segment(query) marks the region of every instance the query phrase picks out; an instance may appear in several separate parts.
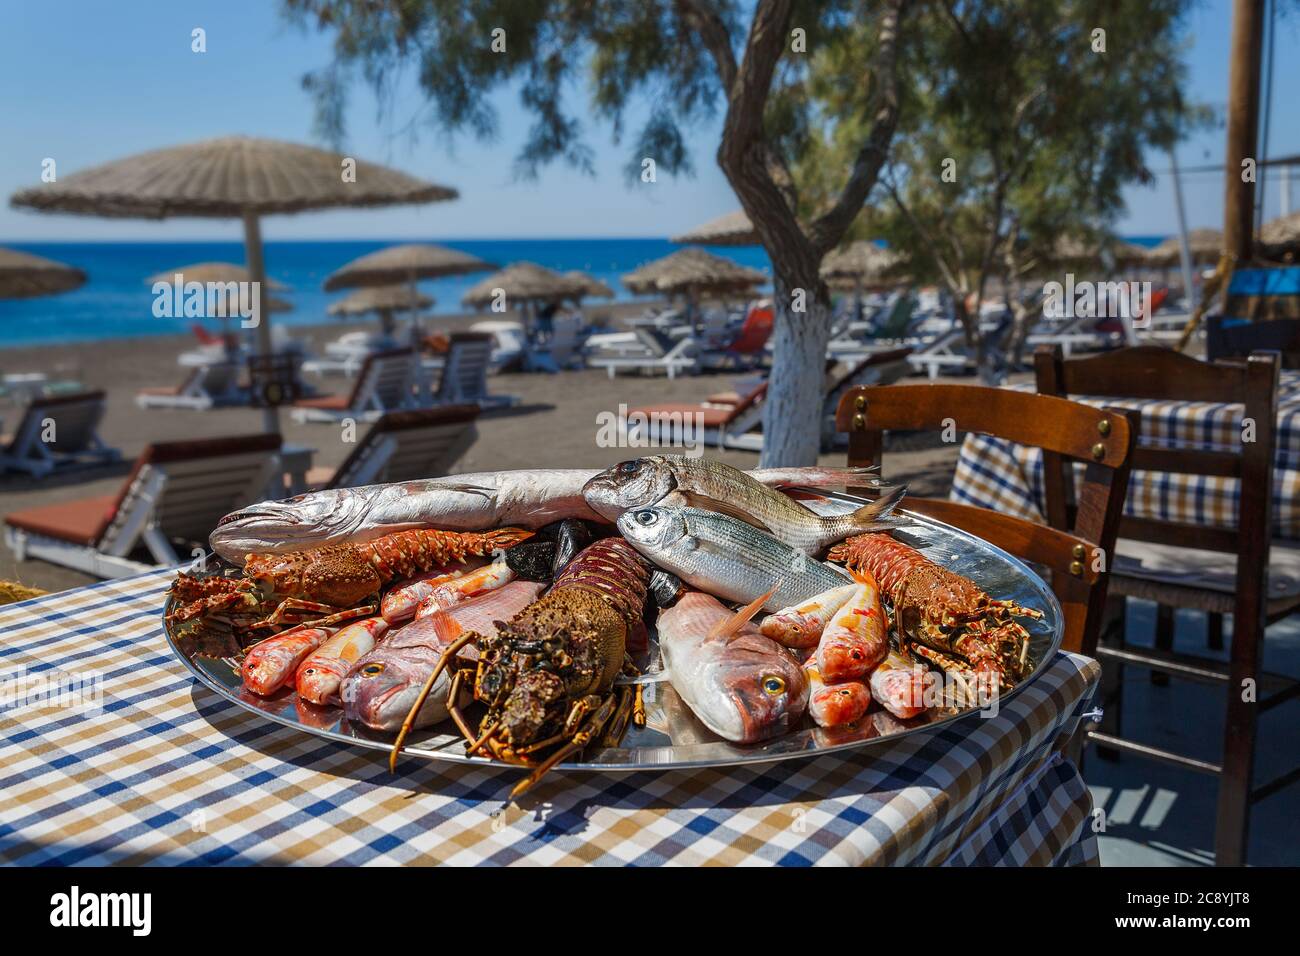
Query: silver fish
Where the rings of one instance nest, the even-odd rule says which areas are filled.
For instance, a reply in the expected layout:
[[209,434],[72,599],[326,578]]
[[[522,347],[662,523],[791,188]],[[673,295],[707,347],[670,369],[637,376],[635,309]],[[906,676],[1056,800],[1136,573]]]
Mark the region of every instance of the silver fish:
[[618,528],[631,545],[654,564],[674,574],[692,586],[728,600],[749,603],[775,587],[763,605],[764,610],[777,611],[853,581],[852,577],[840,567],[816,560],[751,525],[727,515],[691,508],[653,508],[625,512],[617,521]]
[[[693,507],[728,514],[764,530],[810,556],[847,537],[870,530],[883,530],[898,525],[898,520],[885,520],[905,493],[906,487],[895,487],[878,499],[847,514],[823,517],[731,465],[709,459],[672,455],[659,455],[630,460],[611,467],[590,480],[583,489],[587,504],[611,521],[627,510],[651,507]],[[879,485],[878,479],[863,468],[862,475],[853,479],[855,483]]]
[[[287,552],[346,542],[364,542],[401,530],[420,528],[467,531],[511,525],[535,529],[555,521],[572,518],[600,522],[605,521],[584,499],[583,486],[600,472],[595,469],[527,469],[468,474],[431,479],[312,492],[283,500],[254,504],[223,517],[208,541],[216,555],[240,565],[249,552]],[[749,473],[762,484],[819,487],[861,483],[861,469],[813,468],[760,469]]]
[[[421,619],[392,632],[384,641],[354,663],[338,689],[348,719],[376,730],[396,731],[404,721],[431,671],[448,645],[462,633],[472,630],[484,635],[495,634],[497,621],[509,619],[537,598],[544,586],[540,583],[517,581]],[[415,727],[426,727],[446,719],[449,676],[445,670],[439,677],[415,721]]]
[[763,637],[745,617],[745,612],[734,613],[710,595],[692,590],[673,606],[660,612],[657,625],[660,646],[672,687],[701,722],[724,739],[739,743],[751,743],[785,733],[793,727],[808,706],[809,683],[801,667],[789,651],[769,638]]

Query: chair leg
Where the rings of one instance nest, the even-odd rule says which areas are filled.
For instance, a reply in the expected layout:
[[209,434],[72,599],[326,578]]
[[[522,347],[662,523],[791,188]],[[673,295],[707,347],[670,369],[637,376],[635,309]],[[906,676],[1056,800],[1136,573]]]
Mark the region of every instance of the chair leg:
[[[1121,727],[1124,669],[1122,662],[1115,660],[1107,660],[1103,662],[1099,690],[1099,699],[1104,713],[1097,729],[1108,736],[1121,737]],[[1120,650],[1125,646],[1127,603],[1125,596],[1108,596],[1106,601],[1101,641]],[[1120,752],[1114,748],[1097,745],[1098,758],[1113,762],[1119,761]]]
[[1243,622],[1243,616],[1237,614],[1234,618],[1222,765],[1219,787],[1215,840],[1215,865],[1227,866],[1244,865],[1246,856],[1258,711],[1258,683],[1247,701],[1244,684],[1247,680],[1256,681],[1264,629],[1261,621],[1252,626]]
[[[1154,647],[1158,650],[1167,652],[1173,650],[1174,635],[1175,609],[1171,606],[1159,604],[1157,610]],[[1150,673],[1150,681],[1153,686],[1169,686],[1169,675],[1152,669]]]
[[1212,650],[1220,651],[1224,648],[1223,637],[1223,614],[1215,612],[1207,612],[1207,647]]

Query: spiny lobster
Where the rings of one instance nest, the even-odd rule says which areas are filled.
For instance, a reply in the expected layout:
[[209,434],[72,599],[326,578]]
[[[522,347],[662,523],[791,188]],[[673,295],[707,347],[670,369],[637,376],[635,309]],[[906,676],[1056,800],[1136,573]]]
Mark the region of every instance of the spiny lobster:
[[471,556],[483,556],[530,538],[532,532],[511,527],[476,534],[431,530],[410,530],[390,534],[369,542],[282,553],[254,553],[247,555],[241,576],[195,577],[181,572],[169,591],[181,605],[166,616],[181,637],[215,633],[233,636],[244,647],[252,637],[266,637],[281,626],[309,622],[321,627],[374,613],[381,587],[388,582]]
[[938,565],[913,548],[885,534],[863,534],[848,539],[830,550],[829,559],[845,563],[851,571],[870,573],[892,604],[895,623],[900,638],[910,641],[909,650],[951,674],[973,673],[978,682],[1006,690],[1022,679],[1027,669],[1029,634],[1013,617],[1041,618],[1042,612],[1005,600],[994,599],[970,580]]
[[[630,721],[644,727],[645,714],[639,685],[614,686],[619,674],[639,674],[626,650],[628,639],[642,623],[650,572],[644,560],[621,538],[605,538],[585,548],[560,574],[546,595],[500,626],[495,637],[467,633],[448,646],[399,732],[389,763],[394,766],[410,726],[443,668],[456,668],[448,693],[449,709],[472,754],[485,747],[498,760],[535,768],[511,793],[512,800],[536,783],[550,768],[592,744],[615,747],[622,740]],[[458,701],[459,690],[471,679],[473,698],[488,707],[476,730],[472,729]],[[477,651],[477,660],[459,659],[458,652],[471,643]],[[539,753],[552,751],[538,762]]]

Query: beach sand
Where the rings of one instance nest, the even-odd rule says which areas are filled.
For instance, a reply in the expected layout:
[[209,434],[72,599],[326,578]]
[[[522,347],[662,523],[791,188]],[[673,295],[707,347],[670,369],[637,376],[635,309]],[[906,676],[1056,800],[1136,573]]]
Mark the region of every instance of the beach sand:
[[[108,411],[100,433],[107,443],[121,450],[124,461],[114,468],[79,472],[37,481],[13,475],[0,478],[0,513],[116,492],[134,459],[148,442],[252,434],[261,430],[261,411],[247,408],[217,409],[204,412],[184,410],[140,410],[133,401],[138,388],[179,383],[186,373],[175,357],[195,344],[188,335],[136,339],[0,350],[0,366],[5,372],[40,371],[75,378],[89,388],[102,388],[108,393]],[[731,374],[686,376],[670,382],[662,376],[621,375],[611,381],[602,369],[554,374],[504,374],[490,379],[493,392],[520,396],[519,406],[480,416],[478,441],[453,468],[453,473],[533,467],[603,467],[647,452],[638,449],[602,448],[596,444],[599,414],[616,412],[620,402],[632,406],[666,400],[695,401],[731,386]],[[899,444],[898,454],[887,451],[886,466],[890,479],[906,482],[912,494],[945,496],[959,447],[915,437]],[[89,576],[36,560],[18,562],[7,548],[0,545],[0,578],[55,592],[93,582]],[[314,465],[338,466],[353,446],[343,442],[339,426],[331,424],[294,424],[284,411],[282,431],[286,442],[315,448]],[[324,343],[359,325],[330,324],[292,329],[319,354]],[[710,455],[742,468],[755,467],[756,453],[709,450]],[[592,313],[620,316],[642,311],[644,303],[593,308]],[[482,315],[436,319],[439,328],[462,328]],[[319,380],[324,391],[345,391],[350,380],[334,377]],[[0,405],[0,414],[11,427],[21,413],[21,408]],[[843,465],[843,453],[822,456],[821,463]]]

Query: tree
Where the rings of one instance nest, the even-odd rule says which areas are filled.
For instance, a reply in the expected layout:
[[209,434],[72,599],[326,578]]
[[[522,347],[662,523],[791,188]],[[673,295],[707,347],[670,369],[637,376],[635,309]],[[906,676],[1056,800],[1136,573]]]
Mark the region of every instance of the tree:
[[[1061,246],[1100,244],[1122,207],[1122,188],[1129,183],[1151,180],[1143,156],[1150,147],[1171,148],[1181,130],[1204,117],[1184,102],[1185,71],[1179,59],[1181,23],[1188,0],[973,0],[928,5],[914,18],[900,73],[913,81],[899,87],[903,119],[889,164],[861,229],[885,237],[908,256],[913,277],[937,282],[948,294],[981,365],[984,345],[977,326],[980,306],[993,280],[1003,286],[1016,317],[1011,349],[1018,353],[1037,297],[1019,295],[1027,277],[1062,265]],[[804,157],[832,167],[851,152],[842,139],[830,134]],[[830,79],[813,79],[825,104],[835,110],[857,95],[850,87],[838,91]]]
[[[764,465],[810,464],[817,458],[824,361],[830,326],[830,295],[818,272],[823,257],[845,237],[886,161],[899,116],[896,71],[901,21],[912,0],[755,0],[747,29],[742,29],[741,3],[725,0],[284,0],[290,14],[335,34],[333,63],[304,81],[317,96],[319,125],[335,139],[342,135],[345,93],[357,69],[377,91],[385,91],[398,68],[413,64],[437,126],[490,137],[496,125],[488,94],[513,81],[535,122],[515,166],[520,175],[534,175],[542,164],[559,159],[589,170],[592,164],[581,124],[564,96],[585,71],[589,76],[591,111],[622,133],[627,112],[643,99],[651,104],[636,137],[630,166],[640,173],[642,157],[654,159],[658,170],[682,174],[692,169],[685,130],[722,106],[724,127],[715,157],[763,242],[775,272],[774,366],[764,408]],[[841,124],[854,132],[845,161],[816,209],[801,203],[796,166],[816,141],[809,131],[814,116],[833,129]],[[811,60],[844,63],[843,82],[855,87],[850,113],[818,111]],[[860,48],[864,36],[871,38],[870,56]]]

